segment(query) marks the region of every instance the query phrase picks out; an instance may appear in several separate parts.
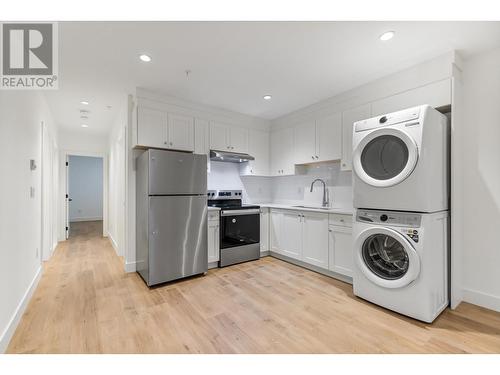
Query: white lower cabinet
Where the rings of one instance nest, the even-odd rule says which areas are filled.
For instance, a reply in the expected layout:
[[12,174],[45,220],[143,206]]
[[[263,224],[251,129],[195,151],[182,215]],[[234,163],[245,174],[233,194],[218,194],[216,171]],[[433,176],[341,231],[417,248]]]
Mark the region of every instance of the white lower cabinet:
[[208,223],[208,264],[220,261],[219,260],[220,254],[219,247],[219,214],[218,210],[213,212],[209,212]]
[[270,250],[269,244],[269,240],[270,218],[269,209],[267,208],[261,208],[260,219],[260,249],[261,253],[266,252]]
[[271,251],[326,269],[328,268],[328,214],[301,211],[287,210],[279,210],[271,209],[270,231],[271,233]]
[[300,260],[302,253],[302,219],[301,212],[289,210],[283,212],[282,218],[281,233],[282,231],[281,250],[282,254],[292,258]]
[[302,221],[303,221],[302,228],[302,260],[307,263],[323,268],[327,269],[329,262],[328,258],[329,254],[328,241],[328,215],[323,213],[303,212]]
[[348,226],[344,226],[330,225],[328,230],[329,232],[329,262],[328,269],[339,274],[352,277],[353,265],[353,251],[352,228]]

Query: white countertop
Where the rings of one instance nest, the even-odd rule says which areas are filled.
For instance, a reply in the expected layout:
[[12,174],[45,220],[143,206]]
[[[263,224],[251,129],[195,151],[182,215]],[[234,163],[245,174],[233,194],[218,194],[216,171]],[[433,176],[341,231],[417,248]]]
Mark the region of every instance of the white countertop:
[[264,207],[282,209],[286,209],[302,211],[318,212],[325,213],[337,214],[354,215],[354,208],[334,208],[334,207],[327,209],[303,207],[298,207],[294,205],[281,204],[269,203],[257,203],[255,204]]

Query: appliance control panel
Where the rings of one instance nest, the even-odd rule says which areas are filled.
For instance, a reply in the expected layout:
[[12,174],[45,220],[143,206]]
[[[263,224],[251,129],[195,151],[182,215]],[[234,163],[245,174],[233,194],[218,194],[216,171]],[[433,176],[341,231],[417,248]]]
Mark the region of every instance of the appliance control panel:
[[212,200],[221,199],[227,200],[228,199],[242,199],[242,190],[209,190],[208,189],[207,194],[208,199]]
[[360,222],[378,224],[385,224],[393,226],[398,226],[411,227],[413,232],[414,228],[419,228],[421,224],[421,215],[416,213],[401,212],[395,211],[366,210],[358,210],[356,216],[357,221]]
[[380,127],[385,126],[393,125],[402,123],[407,122],[406,126],[410,126],[419,125],[419,120],[421,108],[418,107],[408,109],[364,120],[360,121],[354,123],[355,132],[359,132],[368,130]]

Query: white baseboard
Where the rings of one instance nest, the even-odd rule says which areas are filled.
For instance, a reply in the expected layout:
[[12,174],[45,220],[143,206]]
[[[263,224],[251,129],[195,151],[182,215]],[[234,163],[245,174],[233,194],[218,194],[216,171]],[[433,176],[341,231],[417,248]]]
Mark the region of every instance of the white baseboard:
[[136,262],[125,262],[125,270],[127,273],[136,272]]
[[500,297],[473,290],[467,289],[463,289],[463,301],[473,304],[477,305],[493,310],[500,312]]
[[12,337],[31,298],[38,285],[40,279],[42,274],[42,267],[40,267],[14,312],[7,326],[4,331],[0,337],[0,353],[5,353],[5,352]]
[[111,233],[108,232],[108,238],[109,238],[112,245],[115,251],[118,256],[121,256],[118,246]]
[[103,221],[103,217],[79,217],[77,218],[70,218],[70,222],[76,222],[93,221]]

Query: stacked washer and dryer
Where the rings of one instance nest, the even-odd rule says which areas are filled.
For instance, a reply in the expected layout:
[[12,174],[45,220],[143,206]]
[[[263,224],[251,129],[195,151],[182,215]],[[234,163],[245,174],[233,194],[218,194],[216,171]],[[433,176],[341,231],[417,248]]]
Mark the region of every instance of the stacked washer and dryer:
[[425,105],[353,123],[353,190],[356,218],[353,229],[354,261],[353,289],[355,295],[386,308],[422,321],[431,322],[448,306],[449,300],[449,224],[449,127],[447,117],[428,105]]

